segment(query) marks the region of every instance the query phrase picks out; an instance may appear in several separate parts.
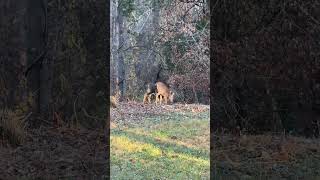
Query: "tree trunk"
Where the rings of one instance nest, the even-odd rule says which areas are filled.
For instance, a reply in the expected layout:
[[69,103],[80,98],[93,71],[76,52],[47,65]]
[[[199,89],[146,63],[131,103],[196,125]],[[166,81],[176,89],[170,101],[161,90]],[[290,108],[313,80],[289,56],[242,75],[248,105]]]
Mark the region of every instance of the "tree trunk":
[[[138,85],[139,87],[143,87],[148,83],[157,81],[156,80],[156,76],[158,67],[156,62],[156,51],[155,36],[157,35],[159,23],[160,13],[159,0],[154,0],[152,6],[153,6],[152,11],[153,12],[149,15],[152,17],[147,16],[145,20],[144,19],[145,23],[142,23],[143,27],[139,27],[138,29],[141,29],[137,38],[137,45],[139,49],[138,61],[135,67],[135,70],[136,76],[138,80]],[[138,2],[138,6],[140,6],[139,4]]]
[[117,88],[120,92],[120,99],[118,100],[122,101],[124,99],[126,87],[125,70],[124,56],[122,48],[123,49],[125,41],[124,40],[124,19],[122,11],[120,8],[120,6],[116,7],[118,8],[117,12],[118,12],[117,20],[118,32],[118,43],[119,41],[118,47],[116,52],[118,59],[114,59],[116,60],[117,67],[116,65],[117,79]]
[[193,91],[195,103],[198,104],[199,102],[197,94],[197,91],[195,90],[195,86],[193,86]]
[[[42,116],[42,117],[47,118],[49,115],[49,107],[51,98],[52,90],[52,83],[53,63],[53,59],[50,60],[44,56],[43,62],[40,71],[40,95],[39,100],[40,112]],[[43,5],[42,7],[44,19],[43,26],[43,39],[40,39],[43,41],[43,45],[42,49],[45,53],[46,56],[46,49],[48,41],[47,17],[47,0],[42,0]]]
[[33,98],[33,102],[32,104],[34,113],[39,113],[44,116],[47,116],[48,108],[49,101],[51,92],[50,91],[50,84],[51,80],[49,70],[51,66],[45,60],[46,53],[47,27],[47,0],[28,0],[28,23],[27,44],[28,50],[27,59],[27,70],[28,74],[27,75],[28,85],[29,89],[32,94]]
[[119,28],[117,20],[118,14],[118,0],[113,0],[115,1],[111,1],[111,15],[110,19],[111,23],[110,22],[111,36],[111,55],[110,72],[111,77],[112,75],[112,80],[114,81],[111,81],[112,85],[111,86],[110,85],[112,94],[115,94],[116,89],[114,88],[118,88],[113,86],[115,84],[114,77],[117,77],[116,70],[118,68],[114,68],[116,67],[116,63],[118,59],[118,54],[117,52],[119,48]]
[[[155,37],[157,36],[159,29],[160,10],[160,4],[159,0],[154,0],[153,3],[153,8],[152,29],[152,34],[150,38],[150,44],[149,42],[150,47],[149,47],[151,52],[149,53],[151,54],[149,60],[148,66],[150,67],[157,62],[157,55],[155,50],[159,48],[156,48],[155,40],[156,41]],[[154,82],[154,84],[157,80],[157,78],[155,75],[156,72],[150,72],[150,75],[152,75],[152,82]],[[151,68],[147,68],[152,71],[153,69]]]
[[266,80],[266,92],[268,99],[269,97],[269,101],[271,108],[272,118],[272,122],[269,123],[273,125],[273,131],[279,132],[283,130],[283,126],[281,118],[278,112],[278,106],[276,101],[271,92],[271,89],[270,84],[271,84],[269,80]]

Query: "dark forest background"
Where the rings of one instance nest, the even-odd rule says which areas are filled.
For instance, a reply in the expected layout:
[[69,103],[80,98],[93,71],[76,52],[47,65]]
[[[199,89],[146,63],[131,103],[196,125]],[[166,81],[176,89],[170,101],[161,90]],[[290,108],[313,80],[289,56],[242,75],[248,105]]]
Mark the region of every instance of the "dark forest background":
[[215,130],[225,128],[230,130],[238,129],[252,133],[259,133],[268,131],[277,132],[285,132],[293,134],[302,134],[310,137],[319,136],[320,120],[320,13],[320,2],[316,0],[308,1],[297,0],[281,1],[270,0],[264,1],[214,1],[211,5],[212,18],[211,25],[211,90],[212,126]]
[[5,179],[28,177],[46,179],[54,179],[62,177],[91,177],[108,177],[109,173],[108,163],[109,139],[108,125],[109,110],[108,106],[109,78],[109,30],[109,10],[108,1],[100,0],[73,0],[69,1],[53,0],[24,0],[18,1],[2,0],[0,4],[0,137],[0,175]]
[[108,84],[108,63],[107,50],[109,46],[108,42],[107,27],[108,12],[105,1],[67,1],[25,0],[17,2],[6,0],[0,3],[1,22],[0,35],[1,66],[0,75],[0,105],[2,113],[11,112],[18,116],[24,116],[30,114],[31,118],[27,118],[29,126],[50,123],[56,123],[60,120],[69,125],[83,125],[87,127],[105,127],[100,124],[105,123],[106,117]]
[[158,81],[165,82],[175,94],[175,102],[192,104],[193,103],[210,104],[209,90],[210,88],[209,72],[210,68],[209,45],[209,31],[210,27],[209,12],[209,4],[207,0],[196,1],[150,0],[113,0],[110,15],[111,20],[110,31],[111,54],[110,63],[110,90],[112,96],[119,92],[123,101],[127,99],[141,102],[149,84],[154,84]]

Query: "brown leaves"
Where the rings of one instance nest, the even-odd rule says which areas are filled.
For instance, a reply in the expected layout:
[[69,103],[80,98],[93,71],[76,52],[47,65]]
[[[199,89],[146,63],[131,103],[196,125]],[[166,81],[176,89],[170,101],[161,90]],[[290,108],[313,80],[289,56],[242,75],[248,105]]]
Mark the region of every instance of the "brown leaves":
[[[235,138],[231,135],[218,135],[214,140],[214,148],[212,149],[213,153],[214,165],[222,168],[229,167],[231,172],[239,171],[240,175],[253,174],[257,173],[262,174],[264,173],[269,174],[276,174],[275,171],[281,171],[281,167],[290,169],[290,171],[283,174],[285,177],[292,173],[296,173],[294,168],[304,166],[301,162],[305,161],[310,158],[313,158],[315,162],[320,160],[319,152],[320,148],[320,142],[316,140],[307,139],[295,137],[286,137],[270,135],[256,135],[258,136],[249,135],[241,136],[240,139]],[[316,171],[311,169],[310,169],[310,171]]]
[[12,176],[43,177],[48,177],[48,173],[51,177],[72,176],[80,176],[87,175],[92,176],[97,175],[106,174],[106,170],[107,164],[104,139],[103,135],[94,131],[84,130],[86,129],[54,128],[49,129],[44,129],[28,133],[31,135],[27,142],[15,150],[9,149],[1,149],[0,154],[0,174],[5,177]]

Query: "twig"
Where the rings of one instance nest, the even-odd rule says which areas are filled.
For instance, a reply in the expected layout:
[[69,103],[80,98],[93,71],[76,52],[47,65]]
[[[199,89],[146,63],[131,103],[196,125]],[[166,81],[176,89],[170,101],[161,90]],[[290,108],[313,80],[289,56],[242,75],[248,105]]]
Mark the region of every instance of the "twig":
[[38,119],[49,124],[50,125],[52,125],[52,123],[48,121],[41,118]]
[[29,71],[33,68],[33,66],[39,62],[42,63],[43,59],[43,58],[45,55],[47,51],[46,47],[44,51],[42,51],[42,52],[32,63],[32,64],[28,66],[25,72],[24,71],[25,76],[27,76]]
[[23,121],[24,121],[28,119],[32,114],[32,112],[30,112],[30,113],[20,120]]
[[299,8],[303,13],[311,18],[311,21],[312,19],[314,23],[318,25],[320,25],[320,22],[311,15],[309,14],[311,13],[309,13],[304,9],[300,6],[298,6]]
[[83,107],[82,110],[83,111],[85,116],[96,120],[106,120],[104,119],[93,116],[89,115],[85,109]]
[[73,108],[76,120],[76,121],[78,124],[78,120],[76,110],[76,102],[83,91],[82,89],[79,94],[77,96],[73,104]]

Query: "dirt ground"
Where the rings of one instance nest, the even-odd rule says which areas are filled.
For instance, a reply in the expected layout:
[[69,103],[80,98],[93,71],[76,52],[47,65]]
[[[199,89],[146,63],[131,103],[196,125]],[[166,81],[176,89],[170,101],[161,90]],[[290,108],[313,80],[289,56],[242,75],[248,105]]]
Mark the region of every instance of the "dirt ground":
[[124,103],[120,103],[118,104],[118,108],[115,108],[110,111],[111,115],[111,125],[115,122],[126,122],[133,121],[138,123],[139,122],[143,121],[145,117],[152,116],[160,116],[164,114],[164,113],[177,112],[194,112],[209,111],[209,105],[193,104],[181,104],[177,103],[172,105],[161,105],[149,104],[145,104],[138,102],[130,101],[132,102]]
[[24,177],[34,178],[49,179],[66,178],[87,179],[84,177],[97,177],[98,180],[107,174],[108,166],[107,155],[106,157],[107,147],[104,138],[103,133],[81,129],[78,130],[65,128],[44,128],[29,132],[26,142],[22,145],[16,148],[4,147],[0,147],[0,179],[20,179]]
[[219,134],[221,135],[214,135],[213,162],[215,176],[219,179],[221,177],[228,177],[232,179],[311,179],[309,180],[320,179],[320,139],[308,139],[300,137],[295,137],[276,134],[258,135],[243,135],[239,137],[226,134],[225,135]]

